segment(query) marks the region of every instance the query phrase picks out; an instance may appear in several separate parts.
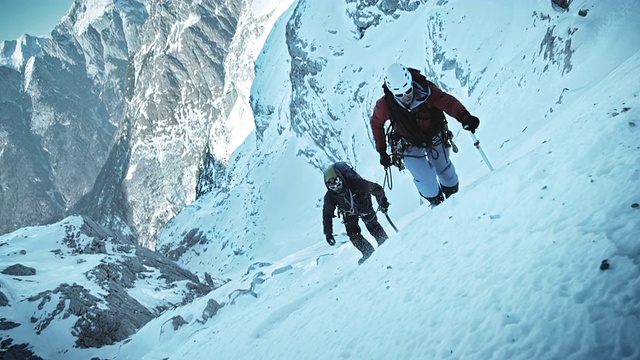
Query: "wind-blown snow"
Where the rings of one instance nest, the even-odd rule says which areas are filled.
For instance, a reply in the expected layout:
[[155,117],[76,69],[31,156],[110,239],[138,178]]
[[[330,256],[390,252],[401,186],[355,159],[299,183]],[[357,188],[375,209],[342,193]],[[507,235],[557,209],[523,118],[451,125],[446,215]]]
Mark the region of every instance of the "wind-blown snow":
[[102,17],[108,8],[113,6],[115,0],[92,0],[89,4],[85,4],[86,11],[80,12],[80,16],[76,19],[74,27],[78,36],[85,32],[91,23]]
[[[259,138],[255,131],[240,145],[229,161],[230,171],[247,176],[231,179],[230,192],[206,194],[171,221],[160,235],[158,247],[173,246],[193,231],[205,238],[180,255],[177,262],[196,274],[229,281],[199,300],[166,312],[138,331],[128,342],[97,349],[89,355],[120,359],[348,359],[640,359],[640,127],[640,23],[635,17],[640,11],[637,1],[606,2],[574,0],[568,12],[555,12],[549,3],[530,0],[506,4],[433,1],[365,29],[363,38],[346,14],[344,1],[298,1],[277,21],[258,61],[252,97],[271,112]],[[476,135],[496,170],[490,173],[466,132],[450,119],[460,153],[451,155],[461,178],[461,191],[434,209],[421,204],[408,172],[392,170],[393,189],[385,189],[392,205],[388,213],[401,232],[395,233],[381,213],[379,219],[391,237],[367,262],[358,267],[359,252],[349,243],[339,218],[333,221],[338,244],[332,248],[323,241],[321,222],[322,177],[313,160],[329,162],[312,138],[294,133],[288,107],[293,85],[288,73],[291,59],[284,36],[286,21],[298,15],[298,37],[308,42],[307,59],[321,64],[318,75],[308,75],[299,89],[314,88],[309,93],[316,121],[334,126],[342,148],[335,156],[351,161],[365,177],[383,184],[384,175],[369,136],[368,121],[386,66],[396,60],[418,68],[459,99],[482,121]],[[205,310],[212,300],[224,305],[213,317]],[[64,358],[87,358],[88,353],[69,349]],[[170,321],[178,315],[187,323],[175,329]],[[263,206],[255,213],[245,213],[256,202]],[[601,269],[604,259],[611,267]]]

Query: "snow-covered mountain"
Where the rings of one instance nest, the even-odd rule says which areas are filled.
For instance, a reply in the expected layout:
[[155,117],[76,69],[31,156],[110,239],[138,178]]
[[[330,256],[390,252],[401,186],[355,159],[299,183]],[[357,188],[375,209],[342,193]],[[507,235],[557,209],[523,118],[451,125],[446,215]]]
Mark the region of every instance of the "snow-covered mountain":
[[[92,194],[84,199],[88,215],[122,230],[109,214],[128,221],[146,240],[159,233],[155,254],[170,258],[213,290],[187,303],[177,298],[175,307],[164,308],[125,341],[85,350],[68,346],[77,338],[67,317],[71,303],[62,303],[60,313],[35,310],[16,293],[18,288],[30,297],[59,288],[61,277],[23,291],[24,275],[2,275],[2,350],[27,351],[45,358],[163,359],[168,358],[300,358],[603,359],[632,359],[640,357],[638,305],[640,250],[638,131],[640,40],[639,4],[632,0],[609,3],[573,0],[567,10],[545,2],[526,0],[517,4],[451,1],[295,1],[281,3],[259,0],[226,9],[237,15],[235,38],[220,40],[228,49],[223,68],[237,80],[237,88],[208,74],[217,62],[206,62],[202,74],[193,59],[206,55],[214,59],[217,52],[183,45],[208,39],[193,27],[216,24],[225,32],[223,13],[213,2],[195,2],[182,6],[145,2],[149,17],[144,26],[155,26],[137,46],[123,123]],[[359,268],[357,252],[344,236],[338,218],[334,224],[339,244],[333,248],[324,243],[320,218],[323,194],[322,169],[335,160],[349,161],[365,177],[383,184],[384,174],[377,161],[368,122],[387,66],[396,60],[417,68],[464,103],[482,121],[477,134],[496,171],[490,173],[468,135],[450,118],[460,152],[453,157],[461,179],[461,192],[434,209],[421,205],[409,173],[392,170],[393,189],[385,188],[391,204],[390,214],[400,231],[396,233],[380,219],[392,238]],[[48,232],[64,238],[63,227],[83,222],[78,216],[49,227],[21,230],[0,237],[0,249],[12,259],[3,269],[20,262],[35,270],[55,266],[19,249],[26,232],[46,243]],[[23,321],[34,313],[51,319],[60,342],[47,341]],[[73,269],[76,282],[93,294],[93,278]],[[218,121],[203,125],[206,106],[217,109]],[[256,52],[242,56],[254,39],[265,42]],[[152,283],[137,284],[128,291],[138,295]],[[229,96],[221,99],[208,90],[216,87]],[[255,55],[255,76],[245,67]],[[252,19],[264,19],[264,28],[254,27]],[[126,241],[107,235],[105,242]],[[106,212],[100,206],[127,210]],[[249,83],[251,114],[246,104]],[[194,160],[195,147],[202,156]]]
[[0,45],[0,91],[2,95],[2,111],[0,115],[0,136],[2,147],[0,154],[0,233],[5,233],[23,226],[54,222],[61,219],[91,189],[108,156],[113,139],[123,121],[129,57],[136,49],[137,29],[144,23],[147,13],[140,2],[119,0],[114,2],[90,2],[98,8],[88,7],[81,1],[75,2],[48,39],[24,36],[16,41],[3,41]]
[[[69,214],[86,213],[101,224],[154,249],[157,230],[199,195],[226,186],[224,170],[231,153],[255,127],[249,103],[249,93],[254,74],[252,65],[274,21],[291,2],[190,1],[177,3],[163,1],[101,0],[76,2],[48,39],[25,38],[3,42],[0,61],[7,76],[5,91],[16,100],[7,100],[10,109],[2,126],[7,150],[1,158],[5,171],[2,180],[2,233],[27,225],[49,223]],[[60,93],[82,105],[69,104]],[[50,93],[39,90],[49,87],[59,89]],[[27,142],[16,134],[26,134]],[[36,178],[32,181],[21,181],[25,178]]]

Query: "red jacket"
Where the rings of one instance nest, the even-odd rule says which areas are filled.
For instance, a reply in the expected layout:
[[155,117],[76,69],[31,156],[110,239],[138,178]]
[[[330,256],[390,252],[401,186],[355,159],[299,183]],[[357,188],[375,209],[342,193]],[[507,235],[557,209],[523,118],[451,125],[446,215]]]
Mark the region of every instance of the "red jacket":
[[[391,120],[397,133],[412,145],[421,146],[429,144],[432,137],[436,136],[444,128],[444,112],[457,119],[468,113],[467,109],[453,96],[441,90],[434,84],[429,81],[415,69],[410,69],[413,80],[419,83],[425,88],[430,88],[430,95],[424,103],[410,111],[399,105],[389,90],[383,85],[385,95],[377,101],[370,121],[377,151],[387,149],[384,125],[387,120]],[[414,129],[406,129],[399,120],[399,116],[404,116]],[[393,112],[396,116],[392,115],[389,102],[393,108]]]

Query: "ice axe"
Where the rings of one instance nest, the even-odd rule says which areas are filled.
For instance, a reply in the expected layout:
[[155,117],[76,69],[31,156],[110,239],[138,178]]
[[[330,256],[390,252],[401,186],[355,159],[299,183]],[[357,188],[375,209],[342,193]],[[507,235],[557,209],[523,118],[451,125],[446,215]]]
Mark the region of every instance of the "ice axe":
[[387,219],[392,228],[397,232],[400,232],[391,220],[387,212],[388,211],[382,211],[385,216]]
[[490,171],[494,171],[494,169],[480,145],[480,141],[477,138],[474,133],[471,133],[472,138],[474,142],[474,146],[477,148],[481,155],[484,161],[488,167]]

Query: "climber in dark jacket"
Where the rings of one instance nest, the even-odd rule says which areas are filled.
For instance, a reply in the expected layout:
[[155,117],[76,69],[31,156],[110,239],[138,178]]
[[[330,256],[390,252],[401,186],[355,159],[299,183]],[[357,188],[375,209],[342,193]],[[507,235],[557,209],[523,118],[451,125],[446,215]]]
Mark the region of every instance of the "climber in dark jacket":
[[370,257],[374,250],[373,246],[367,241],[361,233],[361,229],[358,223],[361,218],[368,230],[380,246],[389,238],[377,219],[376,212],[373,207],[371,197],[375,196],[380,209],[384,212],[388,211],[389,204],[382,186],[364,179],[353,170],[350,166],[343,162],[337,162],[329,167],[324,173],[324,179],[327,191],[324,197],[323,214],[323,225],[327,243],[333,247],[335,242],[332,223],[336,206],[338,210],[338,216],[342,216],[348,237],[353,244],[363,255],[359,262],[361,264]]

